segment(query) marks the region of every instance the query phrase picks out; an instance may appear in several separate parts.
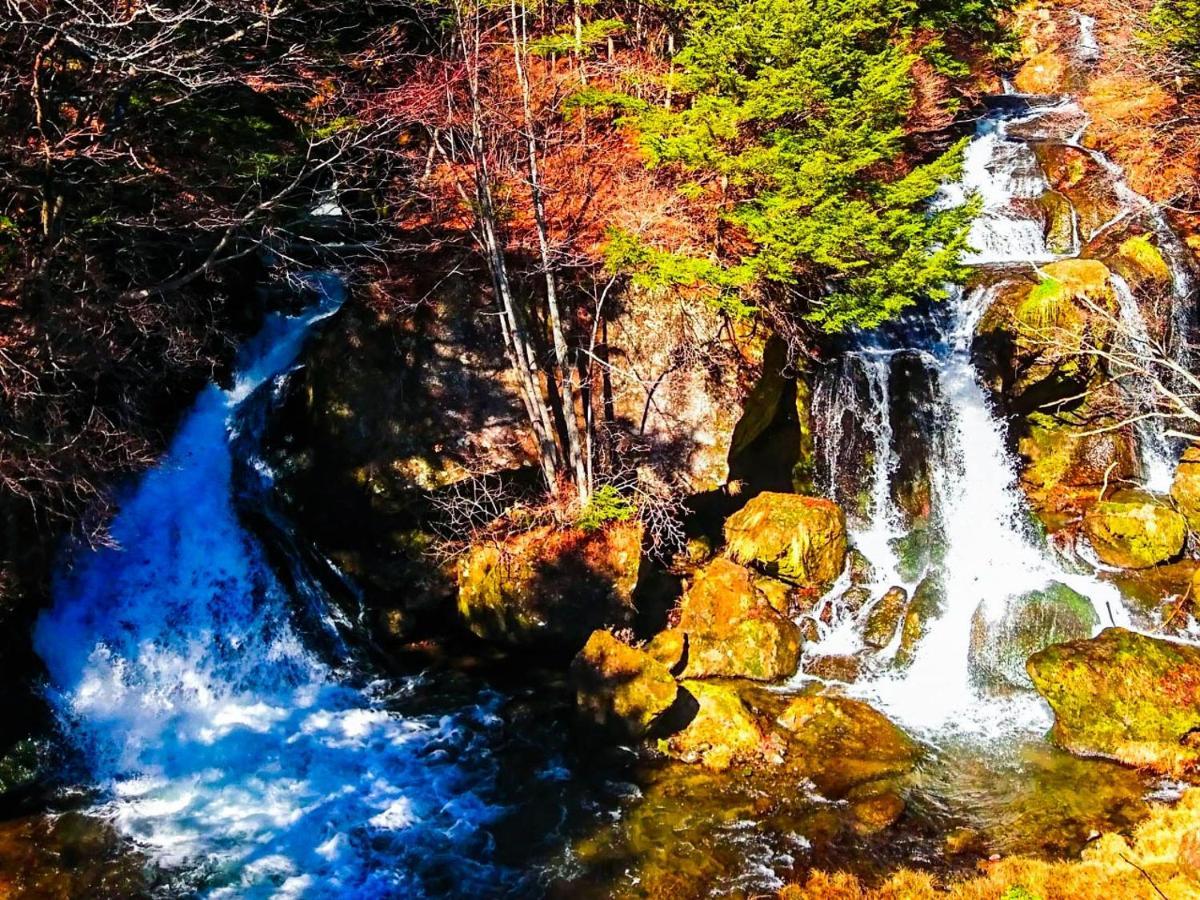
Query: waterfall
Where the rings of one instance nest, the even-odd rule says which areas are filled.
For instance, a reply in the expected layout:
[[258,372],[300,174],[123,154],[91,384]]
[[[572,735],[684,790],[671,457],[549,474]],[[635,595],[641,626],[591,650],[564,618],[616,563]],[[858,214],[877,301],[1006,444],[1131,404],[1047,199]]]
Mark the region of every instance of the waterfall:
[[[966,150],[961,181],[945,187],[934,204],[948,207],[978,195],[983,208],[970,233],[971,252],[963,260],[978,272],[970,288],[954,289],[943,310],[932,311],[933,328],[901,328],[859,337],[842,363],[841,379],[852,373],[867,385],[888,384],[888,361],[905,351],[922,359],[934,389],[934,433],[928,447],[932,507],[928,518],[942,541],[941,558],[926,565],[939,571],[945,600],[907,669],[874,664],[874,675],[848,688],[919,732],[988,735],[1015,730],[1038,732],[1049,724],[1048,710],[1033,692],[990,693],[973,683],[969,669],[971,623],[974,616],[999,617],[1014,597],[1059,581],[1089,598],[1103,626],[1130,624],[1118,590],[1059,555],[1041,536],[1018,480],[1018,462],[1009,450],[1007,425],[994,409],[971,358],[971,347],[981,318],[1015,272],[1022,277],[1041,264],[1084,252],[1077,218],[1070,253],[1051,252],[1035,202],[1051,189],[1034,150],[1037,142],[1078,147],[1088,119],[1072,100],[1000,97]],[[896,440],[896,427],[878,425],[889,419],[886,391],[847,389],[834,401],[827,387],[828,398],[813,407],[818,418],[837,410],[821,448],[824,482],[841,502],[868,495],[863,514],[849,516],[853,543],[892,577],[896,555],[889,549],[907,526],[887,498],[886,481],[892,477],[894,452],[881,443]],[[1133,215],[1150,225],[1170,265],[1173,283],[1172,338],[1181,349],[1188,326],[1187,298],[1191,277],[1178,241],[1158,210],[1126,185],[1119,170],[1099,152],[1087,151],[1102,164],[1122,208],[1100,232]],[[1146,486],[1160,490],[1169,485],[1176,454],[1157,419],[1139,421],[1136,434]],[[1112,277],[1124,329],[1134,343],[1150,341],[1145,317],[1124,280]],[[824,630],[812,654],[854,652],[853,627],[837,624]],[[1150,409],[1147,385],[1128,384],[1125,393],[1134,412]],[[871,437],[872,454],[852,451],[846,422]],[[1082,53],[1094,42],[1090,22],[1080,19]]]
[[499,813],[482,798],[493,775],[481,746],[498,722],[486,705],[442,717],[405,717],[391,711],[391,696],[408,690],[404,683],[362,684],[342,661],[319,658],[294,615],[292,603],[236,514],[235,453],[255,453],[272,390],[291,368],[312,325],[337,310],[344,289],[333,275],[313,279],[320,301],[296,317],[273,314],[239,356],[233,387],[225,391],[212,384],[200,394],[161,462],[124,496],[111,529],[113,546],[75,551],[54,585],[54,605],[39,618],[33,639],[50,675],[49,696],[101,793],[94,813],[110,820],[174,878],[173,893],[219,897],[335,896],[340,897],[423,896],[438,879],[468,894],[493,890],[508,876],[488,862],[489,824]]

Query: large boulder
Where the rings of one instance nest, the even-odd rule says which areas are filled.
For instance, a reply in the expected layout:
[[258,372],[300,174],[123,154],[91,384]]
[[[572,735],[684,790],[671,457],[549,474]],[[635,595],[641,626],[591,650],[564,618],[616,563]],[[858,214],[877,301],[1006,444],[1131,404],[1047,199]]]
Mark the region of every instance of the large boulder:
[[1108,628],[1095,638],[1053,645],[1031,656],[1026,667],[1037,691],[1046,699],[1056,716],[1051,739],[1064,749],[1083,756],[1098,756],[1177,777],[1197,773],[1200,763],[1200,648],[1145,636],[1119,628]]
[[829,586],[840,575],[845,563],[847,548],[845,515],[838,505],[828,500],[792,494],[763,492],[752,499],[725,522],[726,554],[736,562],[760,568],[770,574],[805,585]]
[[1042,266],[1038,284],[1013,281],[1002,288],[981,321],[976,349],[988,380],[999,390],[1011,411],[1026,414],[1052,403],[1078,397],[1099,369],[1096,355],[1088,349],[1107,346],[1111,339],[1118,303],[1107,266],[1097,260],[1069,259]]
[[1106,482],[1111,485],[1135,478],[1138,470],[1133,428],[1119,428],[1096,432],[1096,425],[1105,419],[1092,416],[1089,409],[1079,409],[1066,414],[1033,413],[1026,418],[1027,431],[1019,438],[1019,451],[1025,463],[1021,476],[1021,485],[1039,510],[1055,511],[1078,502],[1091,502]]
[[584,720],[601,729],[629,739],[637,739],[646,735],[676,701],[680,689],[667,667],[647,653],[625,644],[608,631],[596,630],[572,663],[571,676],[575,690],[577,709]]
[[682,673],[684,677],[737,677],[770,681],[793,675],[798,665],[802,641],[799,627],[775,609],[751,571],[725,558],[718,558],[697,573],[693,584],[680,601],[678,629],[687,635],[686,661]]
[[714,770],[725,770],[736,762],[751,763],[761,761],[763,734],[754,715],[731,686],[709,682],[688,680],[681,683],[681,687],[694,702],[694,712],[686,727],[658,743],[660,750],[684,762],[697,763]]
[[556,648],[573,652],[579,649],[596,629],[629,624],[634,612],[632,595],[638,579],[642,529],[639,523],[619,523],[598,531],[566,531],[549,526],[538,527],[502,541],[481,544],[471,549],[460,562],[458,572],[458,611],[463,621],[479,638],[511,646],[553,641]]
[[1145,568],[1165,562],[1179,555],[1183,548],[1187,531],[1186,520],[1167,502],[1147,492],[1119,492],[1111,499],[1098,502],[1083,517],[1083,530],[1100,560],[1106,564],[1123,568]]
[[1185,450],[1177,469],[1170,493],[1178,510],[1184,517],[1190,530],[1194,532],[1200,532],[1200,445],[1192,445]]
[[919,757],[918,747],[905,733],[885,716],[864,702],[844,697],[821,694],[811,694],[793,698],[776,718],[776,724],[787,734],[786,761],[789,770],[812,781],[823,795],[831,799],[840,799],[865,784],[904,775],[913,769]]
[[1033,686],[1025,667],[1028,656],[1053,644],[1090,637],[1101,622],[1089,599],[1061,583],[1053,582],[1045,588],[1010,598],[1001,610],[993,610],[981,603],[971,621],[969,661],[973,678],[991,687],[1028,688]]

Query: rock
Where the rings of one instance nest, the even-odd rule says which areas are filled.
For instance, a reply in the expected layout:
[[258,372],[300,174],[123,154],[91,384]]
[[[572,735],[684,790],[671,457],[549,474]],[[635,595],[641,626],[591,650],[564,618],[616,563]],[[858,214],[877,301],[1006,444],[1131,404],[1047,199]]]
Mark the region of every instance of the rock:
[[1067,255],[1074,252],[1075,234],[1075,215],[1070,201],[1062,194],[1055,191],[1047,191],[1037,202],[1045,216],[1045,237],[1047,248],[1056,255]]
[[655,635],[645,647],[645,652],[673,673],[678,675],[686,658],[687,648],[687,634],[678,628],[668,628]]
[[1083,530],[1100,560],[1106,564],[1123,568],[1144,568],[1169,561],[1182,551],[1188,527],[1183,516],[1161,499],[1145,492],[1119,492],[1112,499],[1099,502],[1086,513],[1083,520]]
[[940,572],[932,572],[921,581],[916,588],[904,616],[901,626],[901,640],[894,659],[896,665],[902,668],[906,667],[912,662],[917,648],[928,632],[931,625],[945,610],[945,590]]
[[863,630],[863,640],[866,645],[875,649],[882,649],[890,644],[896,633],[908,603],[908,593],[903,587],[892,587],[872,606],[866,617]]
[[1171,281],[1171,271],[1160,250],[1152,243],[1148,234],[1130,236],[1118,246],[1115,266],[1131,285],[1138,285],[1148,281],[1167,286]]
[[860,677],[862,666],[861,660],[857,656],[850,654],[815,656],[803,662],[803,671],[808,675],[830,681],[837,681],[845,683],[853,683]]
[[977,608],[971,623],[969,665],[973,678],[991,687],[1029,688],[1033,686],[1025,668],[1026,660],[1034,653],[1052,644],[1088,638],[1101,623],[1090,601],[1064,584],[1053,582],[1044,589],[1032,591],[1009,599],[1002,611],[994,617],[983,603]]
[[839,609],[839,618],[855,617],[871,600],[871,593],[866,587],[850,587],[837,598],[837,605]]
[[694,715],[683,730],[660,742],[660,749],[672,756],[685,762],[701,764],[710,769],[725,770],[735,762],[756,762],[760,760],[763,735],[754,717],[733,688],[725,685],[693,680],[681,682],[681,687],[697,703]]
[[848,553],[850,581],[853,586],[865,586],[874,582],[876,575],[874,567],[864,554],[856,548],[849,548]]
[[790,494],[763,492],[752,499],[725,522],[726,554],[736,562],[761,568],[769,574],[804,585],[830,586],[842,572],[847,551],[845,518],[841,508],[829,500]]
[[1200,770],[1200,746],[1193,737],[1200,725],[1200,648],[1145,636],[1119,628],[1107,628],[1096,638],[1053,645],[1031,656],[1026,667],[1037,691],[1046,699],[1056,716],[1051,739],[1062,748],[1082,756],[1098,756],[1180,778]]
[[788,734],[787,763],[790,771],[812,780],[822,794],[831,799],[840,799],[861,785],[901,776],[912,770],[918,759],[918,748],[908,736],[885,716],[861,701],[822,694],[799,696],[790,701],[775,722]]
[[1020,68],[1014,78],[1013,84],[1020,93],[1035,95],[1048,95],[1062,92],[1066,70],[1066,62],[1056,49],[1052,48],[1041,51],[1026,61]]
[[866,836],[878,833],[893,824],[903,813],[906,807],[905,800],[894,790],[885,790],[859,798],[851,798],[850,803],[853,830],[858,834]]
[[915,581],[920,578],[930,564],[935,561],[935,550],[940,556],[941,546],[935,546],[934,534],[929,526],[914,527],[903,535],[892,540],[891,547],[897,557],[897,573],[903,581]]
[[[1018,448],[1025,463],[1021,477],[1023,487],[1039,509],[1057,507],[1056,496],[1071,494],[1064,488],[1101,488],[1106,482],[1110,485],[1133,479],[1139,470],[1132,428],[1118,429],[1096,433],[1088,433],[1105,420],[1102,414],[1092,415],[1089,409],[1081,408],[1070,413],[1056,416],[1044,413],[1033,413],[1026,417],[1027,432],[1020,438]],[[1097,492],[1084,492],[1091,500]]]
[[499,544],[487,543],[474,547],[458,565],[458,612],[471,631],[484,640],[517,646],[553,641],[558,649],[578,650],[596,629],[629,624],[634,613],[632,595],[638,578],[642,529],[639,523],[620,523],[594,532],[564,531],[548,525],[521,533]]
[[709,677],[741,677],[757,680],[774,680],[792,675],[797,669],[801,646],[800,630],[796,624],[776,611],[756,584],[754,575],[747,569],[725,558],[718,558],[696,574],[694,583],[681,600],[678,628],[688,635],[688,651],[683,675],[688,678]]
[[596,630],[571,664],[571,676],[576,695],[577,710],[585,720],[603,730],[616,733],[625,738],[636,739],[646,735],[654,725],[676,702],[678,686],[666,666],[649,654],[621,642],[608,631]]
[[980,323],[975,351],[990,383],[999,388],[1009,409],[1022,415],[1041,409],[1048,403],[1078,397],[1099,369],[1095,355],[1085,352],[1090,347],[1107,347],[1113,331],[1112,318],[1118,307],[1108,268],[1101,261],[1086,259],[1068,259],[1048,264],[1040,269],[1041,281],[1033,285],[1013,282],[1000,291]]
[[1170,494],[1178,510],[1184,517],[1190,530],[1200,533],[1200,445],[1188,446],[1184,452],[1176,471]]
[[793,586],[785,582],[766,576],[756,576],[754,580],[755,587],[761,592],[772,608],[782,615],[786,616],[790,614],[793,605],[792,600]]

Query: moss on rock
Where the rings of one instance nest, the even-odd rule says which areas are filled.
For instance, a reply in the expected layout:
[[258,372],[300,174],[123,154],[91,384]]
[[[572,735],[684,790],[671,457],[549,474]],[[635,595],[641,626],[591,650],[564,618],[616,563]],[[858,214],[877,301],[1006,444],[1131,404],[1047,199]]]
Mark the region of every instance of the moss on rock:
[[704,681],[689,680],[681,682],[681,687],[695,702],[695,713],[685,728],[658,743],[661,751],[684,762],[697,763],[714,770],[725,770],[736,762],[754,763],[760,760],[763,735],[757,721],[733,687]]
[[895,636],[908,604],[908,593],[903,587],[892,587],[871,607],[866,617],[863,628],[863,639],[865,644],[874,649],[882,649],[889,645]]
[[724,558],[718,558],[698,573],[694,583],[681,600],[678,629],[688,634],[688,650],[683,674],[687,677],[738,677],[769,681],[789,676],[797,670],[801,647],[801,635],[797,625],[777,611],[758,585],[754,574],[744,567]]
[[893,662],[902,669],[912,663],[919,645],[928,633],[931,626],[945,611],[946,599],[941,573],[935,571],[927,575],[917,586],[902,621],[900,643]]
[[461,560],[458,572],[458,611],[464,623],[481,639],[515,646],[553,640],[560,648],[574,653],[596,629],[629,624],[634,612],[632,597],[639,571],[642,529],[640,523],[620,523],[595,532],[565,531],[549,526],[540,527],[500,542],[477,545]]
[[1101,623],[1089,599],[1062,583],[1053,582],[1047,587],[1010,598],[997,616],[980,604],[971,621],[969,660],[972,677],[990,687],[1029,688],[1033,686],[1025,667],[1027,659],[1034,653],[1056,643],[1088,638]]
[[1142,492],[1121,492],[1112,499],[1099,502],[1086,513],[1083,520],[1083,530],[1100,560],[1106,564],[1124,568],[1145,568],[1169,561],[1182,551],[1188,527],[1182,515],[1160,498]]
[[575,689],[577,710],[587,722],[604,730],[632,739],[640,738],[649,732],[658,719],[672,707],[678,694],[678,686],[666,666],[647,653],[627,645],[606,630],[596,630],[571,664],[571,678]]
[[838,505],[828,500],[791,494],[764,492],[751,499],[743,508],[729,518],[725,524],[726,554],[736,562],[758,567],[770,574],[804,585],[828,586],[839,576],[845,563],[847,548],[845,517]]
[[1200,533],[1200,446],[1194,445],[1186,449],[1177,468],[1170,492],[1177,509],[1183,515],[1190,530]]
[[1031,656],[1026,667],[1036,689],[1047,701],[1056,715],[1051,739],[1066,750],[1085,756],[1099,756],[1173,776],[1194,775],[1200,767],[1200,745],[1194,734],[1200,727],[1200,648],[1109,627],[1096,638],[1053,645]]

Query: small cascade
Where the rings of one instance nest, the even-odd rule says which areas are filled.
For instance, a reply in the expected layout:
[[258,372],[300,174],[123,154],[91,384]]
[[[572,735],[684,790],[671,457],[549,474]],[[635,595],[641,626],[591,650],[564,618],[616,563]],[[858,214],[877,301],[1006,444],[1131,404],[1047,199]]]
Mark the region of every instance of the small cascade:
[[55,583],[53,605],[36,623],[35,644],[49,675],[51,700],[100,793],[94,813],[111,821],[169,874],[171,896],[251,897],[332,896],[342,897],[423,896],[451,876],[465,894],[493,891],[508,876],[487,861],[491,840],[486,827],[498,813],[481,798],[493,775],[484,744],[498,721],[485,704],[442,717],[410,717],[392,712],[393,697],[408,690],[404,683],[360,684],[343,648],[334,659],[320,657],[256,538],[243,528],[235,502],[235,451],[252,466],[274,386],[289,371],[311,326],[337,309],[344,290],[333,275],[315,281],[322,300],[302,316],[273,315],[240,355],[232,389],[205,388],[183,422],[165,458],[126,495],[111,528],[114,546],[76,552]]
[[[961,183],[945,187],[935,202],[946,207],[978,197],[982,208],[969,236],[973,251],[963,260],[977,269],[972,288],[955,290],[943,309],[931,311],[920,325],[863,336],[844,354],[832,379],[841,386],[820,385],[814,411],[824,438],[820,449],[826,487],[848,510],[853,542],[877,568],[873,594],[886,582],[914,589],[914,580],[900,578],[896,546],[909,530],[922,528],[939,544],[924,564],[922,577],[935,576],[941,588],[942,605],[906,668],[890,663],[897,644],[867,653],[869,677],[850,687],[921,733],[956,731],[985,735],[1014,730],[1039,731],[1049,723],[1047,710],[1033,692],[993,692],[973,681],[970,659],[973,623],[1003,616],[1013,598],[1058,581],[1090,599],[1101,626],[1130,624],[1118,589],[1088,573],[1047,543],[1036,523],[1018,479],[1018,462],[1010,451],[1008,426],[995,410],[970,355],[979,323],[1001,291],[1049,262],[1078,256],[1096,235],[1081,234],[1077,212],[1070,207],[1071,245],[1049,246],[1043,203],[1052,190],[1039,161],[1039,145],[1079,147],[1088,118],[1071,99],[1008,96],[998,98],[966,150]],[[892,362],[899,357],[920,359],[932,386],[933,432],[927,441],[930,508],[925,522],[916,522],[895,506],[896,448],[903,428],[888,405]],[[1149,225],[1171,268],[1174,284],[1172,339],[1182,348],[1189,324],[1186,302],[1192,278],[1177,239],[1159,212],[1127,187],[1118,169],[1094,151],[1088,151],[1111,177],[1120,208],[1101,233],[1132,217]],[[1146,417],[1135,424],[1145,486],[1156,491],[1169,486],[1177,453],[1158,418]],[[810,653],[864,653],[861,622],[834,619]],[[1113,276],[1122,325],[1135,345],[1151,340],[1146,317],[1125,281]],[[1092,20],[1080,16],[1079,58],[1089,62],[1099,55]],[[1148,384],[1124,385],[1129,408],[1135,416],[1153,408]],[[839,583],[825,600],[832,603],[848,585]],[[1069,198],[1054,194],[1060,211]]]

